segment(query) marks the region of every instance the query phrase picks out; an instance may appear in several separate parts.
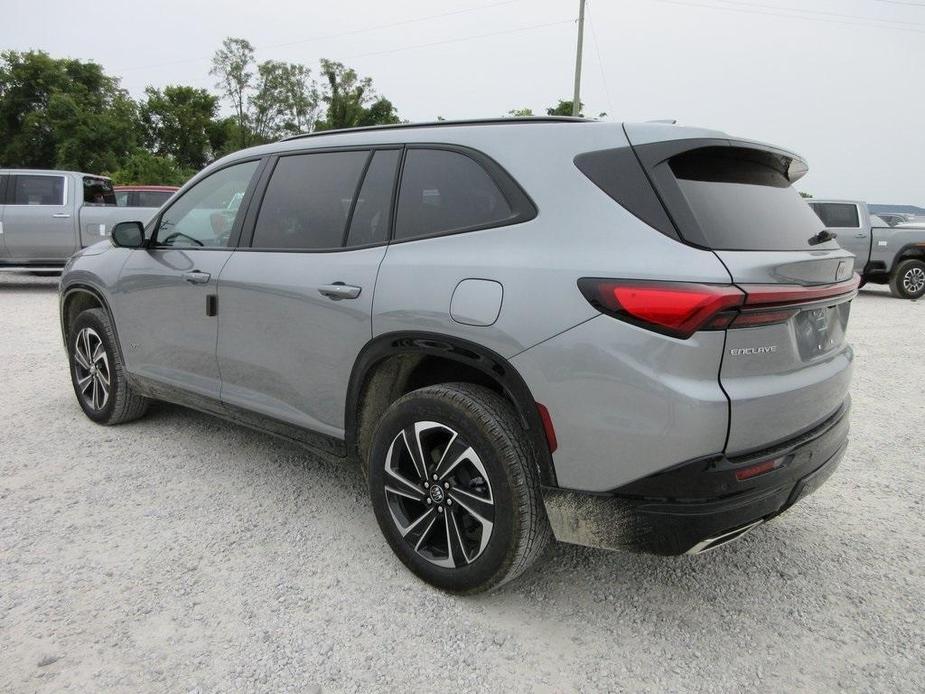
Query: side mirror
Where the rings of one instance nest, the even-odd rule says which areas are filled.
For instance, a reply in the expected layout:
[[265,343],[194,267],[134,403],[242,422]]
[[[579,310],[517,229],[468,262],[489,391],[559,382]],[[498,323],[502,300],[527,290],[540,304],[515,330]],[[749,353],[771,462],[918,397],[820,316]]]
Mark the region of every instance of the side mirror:
[[143,223],[136,221],[130,221],[128,222],[120,222],[114,226],[111,235],[111,239],[113,244],[118,247],[129,248],[133,249],[142,247],[145,243]]

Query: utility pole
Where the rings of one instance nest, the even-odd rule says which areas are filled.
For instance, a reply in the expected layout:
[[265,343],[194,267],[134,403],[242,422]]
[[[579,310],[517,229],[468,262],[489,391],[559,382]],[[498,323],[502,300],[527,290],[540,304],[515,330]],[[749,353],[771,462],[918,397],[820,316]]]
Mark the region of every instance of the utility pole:
[[586,0],[580,0],[578,24],[577,52],[575,70],[572,116],[578,116],[580,109],[580,89],[581,75],[584,17]]

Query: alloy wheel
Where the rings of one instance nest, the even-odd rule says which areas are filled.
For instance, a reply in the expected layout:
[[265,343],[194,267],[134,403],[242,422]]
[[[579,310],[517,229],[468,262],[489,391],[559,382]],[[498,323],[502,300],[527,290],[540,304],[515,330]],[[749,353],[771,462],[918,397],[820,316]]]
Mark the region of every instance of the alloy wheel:
[[918,294],[925,286],[925,271],[920,267],[913,267],[908,270],[903,277],[903,286],[906,291],[911,294]]
[[102,410],[109,401],[111,386],[111,374],[109,358],[102,340],[98,333],[93,328],[85,327],[78,332],[75,340],[73,354],[76,386],[79,395],[86,405],[95,410]]
[[446,568],[457,568],[470,564],[482,554],[491,538],[495,515],[495,508],[491,485],[484,465],[476,452],[459,433],[445,425],[430,421],[418,421],[399,432],[389,446],[385,463],[385,495],[391,517],[402,538],[418,555],[435,565]]

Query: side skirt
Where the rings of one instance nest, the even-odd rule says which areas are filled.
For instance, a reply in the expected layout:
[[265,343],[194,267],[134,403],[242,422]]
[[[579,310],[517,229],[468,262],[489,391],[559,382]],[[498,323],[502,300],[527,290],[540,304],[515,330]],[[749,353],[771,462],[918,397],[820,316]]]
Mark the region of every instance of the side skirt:
[[189,392],[152,379],[135,375],[128,375],[129,382],[138,393],[152,399],[172,403],[211,415],[304,446],[316,452],[346,458],[346,447],[344,441],[322,433],[307,429],[238,407],[226,404],[217,399]]

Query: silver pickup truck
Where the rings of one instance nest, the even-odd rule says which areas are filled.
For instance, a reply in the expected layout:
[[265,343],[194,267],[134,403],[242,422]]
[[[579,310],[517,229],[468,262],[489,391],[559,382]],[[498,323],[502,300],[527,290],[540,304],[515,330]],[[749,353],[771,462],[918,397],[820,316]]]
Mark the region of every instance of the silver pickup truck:
[[112,183],[107,177],[65,171],[0,169],[0,271],[58,272],[73,253],[108,236],[117,222],[139,220],[146,223],[158,208],[125,208],[117,206]]
[[892,226],[879,217],[870,213],[866,203],[857,201],[827,200],[812,199],[808,201],[827,229],[837,235],[837,242],[844,249],[855,255],[855,271],[861,275],[863,283],[888,284],[894,296],[907,299],[917,299],[925,295],[925,225],[902,223]]

